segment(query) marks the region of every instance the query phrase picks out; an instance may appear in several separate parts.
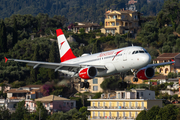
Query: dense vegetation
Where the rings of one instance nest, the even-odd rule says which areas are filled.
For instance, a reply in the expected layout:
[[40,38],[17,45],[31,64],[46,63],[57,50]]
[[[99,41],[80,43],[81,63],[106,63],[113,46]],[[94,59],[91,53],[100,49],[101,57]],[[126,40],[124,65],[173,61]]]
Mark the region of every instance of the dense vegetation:
[[[110,9],[114,9],[119,10],[127,7],[129,6],[126,6],[129,0],[86,0],[88,1],[82,0],[32,0],[1,0],[0,3],[0,18],[4,18],[9,17],[13,14],[20,14],[24,15],[26,14],[30,14],[34,16],[38,15],[38,13],[46,13],[50,16],[52,17],[55,15],[63,15],[68,19],[70,23],[78,21],[81,22],[86,22],[88,21],[101,23],[99,22],[104,21],[104,16],[105,10]],[[137,4],[136,3],[137,9],[137,10],[144,14],[145,15],[156,15],[161,9],[163,4],[163,0],[150,0],[153,2],[147,3],[147,0],[139,0]]]
[[153,106],[150,110],[146,111],[144,110],[139,113],[136,119],[137,120],[179,120],[180,118],[180,108],[174,105],[171,104],[166,106],[162,108],[161,108],[158,106]]
[[154,20],[142,24],[142,28],[140,32],[138,33],[137,38],[134,42],[136,42],[140,44],[144,47],[153,47],[157,49],[161,53],[180,52],[180,47],[179,49],[180,41],[179,35],[180,31],[180,27],[179,24],[180,18],[179,14],[180,4],[178,0],[167,0],[164,4],[163,9],[158,13],[157,17],[154,17]]

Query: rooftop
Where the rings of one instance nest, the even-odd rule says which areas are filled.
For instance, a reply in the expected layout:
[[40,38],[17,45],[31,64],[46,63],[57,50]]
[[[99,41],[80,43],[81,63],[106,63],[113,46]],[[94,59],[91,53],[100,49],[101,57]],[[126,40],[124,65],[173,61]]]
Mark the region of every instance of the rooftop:
[[48,96],[36,99],[34,100],[37,101],[45,102],[58,101],[66,101],[71,100],[63,97],[59,97],[54,95],[50,95]]
[[[137,11],[127,10],[121,9],[123,10],[116,11],[118,10],[109,10],[105,12],[105,15],[116,15],[120,13],[137,13]],[[118,13],[113,13],[115,12],[120,12]]]
[[29,93],[31,91],[25,90],[13,89],[9,89],[11,90],[7,91],[7,93]]
[[24,88],[33,88],[31,87],[37,88],[39,88],[44,85],[28,85],[26,86],[21,87]]

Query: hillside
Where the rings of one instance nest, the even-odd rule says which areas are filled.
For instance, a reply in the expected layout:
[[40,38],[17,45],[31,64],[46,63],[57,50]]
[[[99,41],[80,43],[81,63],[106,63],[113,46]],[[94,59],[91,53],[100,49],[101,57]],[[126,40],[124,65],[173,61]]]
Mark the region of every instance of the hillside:
[[[27,14],[31,14],[35,16],[39,13],[48,13],[49,16],[52,17],[55,15],[64,15],[69,21],[69,23],[77,21],[82,22],[90,21],[93,22],[98,22],[98,23],[104,20],[104,14],[105,10],[110,9],[115,9],[119,10],[127,7],[128,0],[77,0],[65,0],[67,1],[61,0],[1,0],[0,3],[0,18],[4,18],[9,17],[13,14],[23,14],[21,15]],[[137,9],[137,10],[143,13],[143,15],[156,15],[161,9],[163,4],[162,0],[153,0],[149,3],[147,3],[147,0],[139,0],[137,4],[136,3]]]

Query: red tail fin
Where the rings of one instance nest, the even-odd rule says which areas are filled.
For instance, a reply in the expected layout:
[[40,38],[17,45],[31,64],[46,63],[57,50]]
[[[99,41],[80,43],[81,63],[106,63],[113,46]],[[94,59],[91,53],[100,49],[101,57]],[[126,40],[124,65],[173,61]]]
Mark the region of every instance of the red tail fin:
[[60,55],[61,62],[63,62],[71,59],[76,58],[71,49],[63,33],[61,29],[57,29],[56,31],[58,42],[59,51]]

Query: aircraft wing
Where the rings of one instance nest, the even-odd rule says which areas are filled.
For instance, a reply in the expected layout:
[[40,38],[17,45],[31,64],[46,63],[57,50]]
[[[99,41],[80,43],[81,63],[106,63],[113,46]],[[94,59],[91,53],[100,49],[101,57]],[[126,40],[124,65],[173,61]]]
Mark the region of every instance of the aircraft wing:
[[[51,69],[55,69],[55,71],[62,70],[71,70],[75,68],[76,70],[77,68],[77,70],[86,66],[90,66],[89,65],[83,64],[71,64],[59,63],[45,62],[35,61],[25,60],[13,59],[9,59],[5,58],[5,62],[7,62],[7,60],[19,62],[27,63],[28,66],[33,66],[34,69],[38,67],[48,68]],[[95,68],[100,69],[105,69],[107,68],[103,65],[93,65]]]
[[176,62],[174,61],[170,61],[172,62],[167,62],[154,64],[150,64],[145,67],[154,67],[161,66],[169,64],[172,64]]

